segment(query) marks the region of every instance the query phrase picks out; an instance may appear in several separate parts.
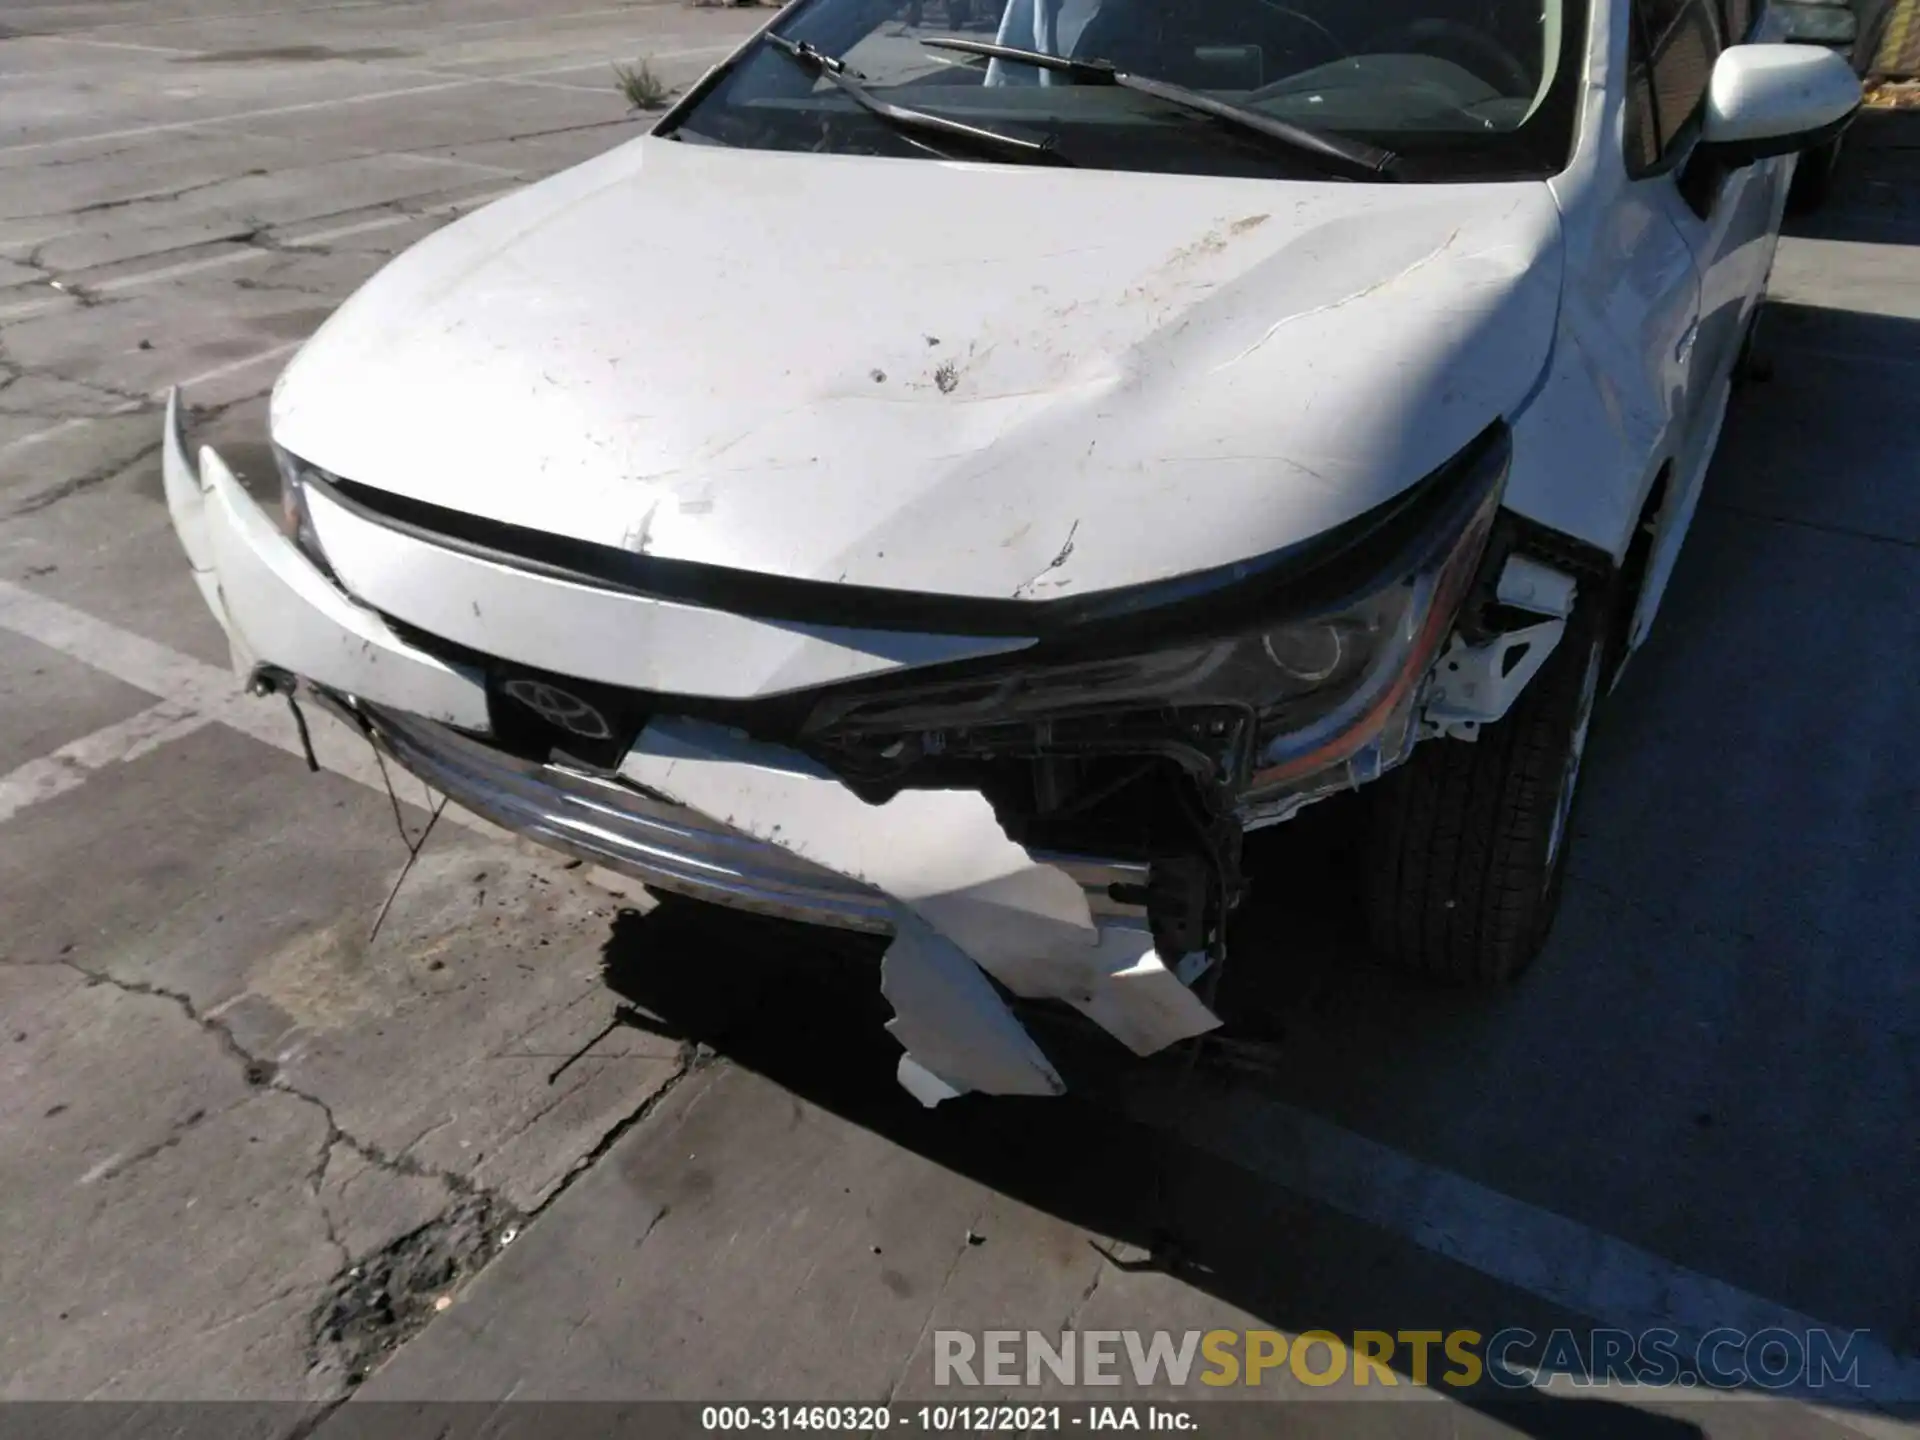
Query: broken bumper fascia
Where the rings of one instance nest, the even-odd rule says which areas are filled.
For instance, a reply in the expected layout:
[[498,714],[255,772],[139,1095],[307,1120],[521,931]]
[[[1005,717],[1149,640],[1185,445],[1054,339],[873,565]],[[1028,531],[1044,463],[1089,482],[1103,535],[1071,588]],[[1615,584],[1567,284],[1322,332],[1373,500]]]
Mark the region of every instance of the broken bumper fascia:
[[1144,889],[1145,864],[1030,853],[1008,840],[982,798],[971,792],[920,792],[900,808],[868,805],[792,752],[747,741],[715,727],[669,720],[647,727],[622,769],[630,780],[519,759],[452,728],[321,689],[313,693],[409,771],[466,809],[550,848],[619,871],[660,890],[767,915],[894,937],[882,965],[882,989],[896,1013],[889,1027],[904,1047],[899,1079],[926,1104],[967,1092],[1051,1095],[1065,1086],[986,976],[1022,998],[1056,999],[1079,1009],[1138,1054],[1150,1054],[1219,1023],[1186,985],[1192,966],[1170,969],[1157,955],[1144,910],[1113,898],[1117,887]]
[[[456,803],[505,829],[577,859],[606,866],[656,889],[776,918],[882,935],[895,931],[896,909],[883,892],[611,776],[520,759],[445,725],[320,689],[313,693],[331,710],[366,735],[398,764]],[[1148,933],[1144,909],[1113,899],[1114,886],[1145,887],[1145,864],[1048,855],[1041,858],[1075,878],[1099,923]]]
[[417,775],[461,805],[532,839],[618,868],[664,889],[796,919],[891,933],[881,984],[896,1013],[889,1027],[903,1045],[900,1082],[927,1105],[963,1092],[1058,1094],[1066,1087],[991,982],[1021,997],[1058,999],[1079,1009],[1141,1055],[1218,1026],[1219,1021],[1188,987],[1194,957],[1160,958],[1143,916],[1112,901],[1112,885],[1140,883],[1139,873],[1036,856],[1011,841],[977,792],[909,792],[882,806],[869,805],[797,753],[748,741],[717,727],[658,720],[643,731],[617,779],[517,763],[477,738],[490,730],[484,677],[407,644],[378,613],[356,603],[269,518],[210,446],[189,457],[177,391],[167,401],[162,471],[170,515],[202,595],[229,638],[238,675],[256,688],[264,675],[297,677]]
[[898,1074],[904,1087],[928,1104],[971,1090],[997,1094],[1059,1094],[1066,1086],[986,977],[1020,998],[1057,1000],[1073,1006],[1141,1056],[1218,1027],[1219,1020],[1186,984],[1187,957],[1161,957],[1150,934],[1128,924],[1100,923],[1075,877],[1009,839],[985,796],[974,790],[903,790],[882,804],[867,803],[810,758],[707,722],[657,718],[642,730],[619,772],[637,785],[883,893],[892,908],[894,939],[883,960],[881,989],[896,1013],[888,1027],[905,1048]]
[[488,726],[484,680],[478,673],[448,664],[402,641],[379,615],[353,602],[297,548],[248,494],[215,450],[203,446],[196,464],[186,447],[178,391],[168,398],[162,456],[163,481],[170,516],[204,600],[228,636],[237,672],[250,683],[264,665],[352,695],[375,695],[398,709],[464,728],[484,731]]

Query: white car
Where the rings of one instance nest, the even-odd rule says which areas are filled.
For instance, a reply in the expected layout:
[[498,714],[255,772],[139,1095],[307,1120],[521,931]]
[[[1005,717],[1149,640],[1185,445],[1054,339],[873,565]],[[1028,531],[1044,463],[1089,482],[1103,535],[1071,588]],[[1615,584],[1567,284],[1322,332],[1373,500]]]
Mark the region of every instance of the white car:
[[440,792],[518,832],[695,897],[894,936],[881,969],[906,1086],[929,1103],[960,1092],[1057,1093],[1062,1083],[1003,995],[1066,1000],[1143,1054],[1218,1024],[1195,979],[1222,962],[1227,917],[1248,887],[1241,837],[1331,793],[1368,786],[1363,893],[1382,954],[1438,976],[1500,980],[1525,967],[1549,931],[1591,708],[1648,629],[1689,522],[1769,269],[1795,153],[1837,137],[1861,99],[1848,64],[1821,48],[1777,44],[1750,0],[1012,0],[1000,15],[885,0],[795,0],[639,139],[467,216],[400,256],[338,311],[288,366],[270,407],[285,503],[270,516],[210,449],[193,458],[170,405],[164,474],[178,536],[254,690],[316,696]]

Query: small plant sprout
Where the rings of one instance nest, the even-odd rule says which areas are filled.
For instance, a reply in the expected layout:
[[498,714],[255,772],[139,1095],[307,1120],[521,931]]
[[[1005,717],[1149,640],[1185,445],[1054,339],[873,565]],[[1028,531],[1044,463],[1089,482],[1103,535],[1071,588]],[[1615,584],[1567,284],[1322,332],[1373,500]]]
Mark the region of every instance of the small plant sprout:
[[634,110],[654,110],[662,108],[672,95],[672,89],[656,72],[648,59],[642,58],[630,65],[616,63],[614,70],[617,86]]

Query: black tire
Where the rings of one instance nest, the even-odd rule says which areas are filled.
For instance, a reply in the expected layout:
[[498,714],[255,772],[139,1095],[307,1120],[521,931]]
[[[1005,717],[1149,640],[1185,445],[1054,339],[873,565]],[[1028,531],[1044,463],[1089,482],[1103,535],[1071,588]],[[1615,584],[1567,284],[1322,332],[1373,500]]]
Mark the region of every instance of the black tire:
[[1797,161],[1787,197],[1787,212],[1797,215],[1808,215],[1820,209],[1830,197],[1834,188],[1844,136],[1835,138],[1825,144],[1803,153]]
[[1456,983],[1494,984],[1513,979],[1535,959],[1551,928],[1557,906],[1588,723],[1598,696],[1606,649],[1605,605],[1591,604],[1578,611],[1551,657],[1500,722],[1483,728],[1475,740],[1433,739],[1420,744],[1406,763],[1370,787],[1363,866],[1363,895],[1370,938],[1380,957],[1402,968]]

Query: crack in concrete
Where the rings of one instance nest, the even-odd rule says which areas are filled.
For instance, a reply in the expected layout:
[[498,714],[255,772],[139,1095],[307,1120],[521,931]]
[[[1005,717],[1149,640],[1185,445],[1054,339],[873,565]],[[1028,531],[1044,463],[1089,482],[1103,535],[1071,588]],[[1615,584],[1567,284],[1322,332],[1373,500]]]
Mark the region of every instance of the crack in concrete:
[[[706,1060],[683,1046],[680,1069],[604,1135],[567,1173],[540,1203],[524,1213],[493,1192],[453,1173],[422,1166],[403,1157],[388,1157],[339,1131],[338,1139],[374,1163],[403,1173],[431,1175],[455,1189],[456,1202],[437,1216],[357,1262],[346,1265],[331,1281],[313,1313],[308,1356],[310,1370],[339,1370],[343,1391],[297,1435],[308,1434],[391,1354],[429,1323],[456,1286],[470,1281],[526,1227],[552,1207],[569,1187]],[[640,1236],[643,1242],[668,1212],[663,1206]]]
[[[106,291],[132,288],[150,281],[138,274],[129,282],[112,275],[94,282],[81,282],[73,276],[94,272],[118,270],[135,263],[236,245],[268,253],[327,256],[334,252],[325,244],[283,241],[272,233],[275,227],[252,217],[239,217],[232,232],[206,236],[64,271],[48,266],[42,256],[47,247],[69,236],[52,237],[15,262],[35,270],[41,279],[9,287],[17,290],[33,284],[45,284],[85,309],[121,303],[126,298]],[[0,324],[1,328],[50,313],[51,300],[41,305],[29,305]],[[387,205],[371,207],[357,207],[312,218],[325,219],[369,210],[392,212]],[[398,212],[413,219],[412,212]]]
[[965,1234],[929,1303],[922,1326],[913,1343],[907,1350],[900,1369],[888,1389],[887,1398],[888,1403],[895,1401],[912,1368],[913,1362],[937,1318],[939,1306],[961,1263],[974,1244],[973,1236],[984,1218],[987,1207],[983,1207],[969,1222]]
[[[62,482],[26,497],[0,516],[0,521],[8,521],[45,510],[75,495],[93,489],[134,466],[142,464],[159,453],[163,446],[164,440],[155,440],[132,454],[97,467],[79,476]],[[138,408],[144,410],[157,409],[157,402],[150,401]],[[122,414],[137,413],[130,409],[118,413]]]
[[[302,1287],[298,1281],[277,1289],[260,1301],[205,1328],[193,1331],[140,1356],[137,1364],[148,1373],[165,1373],[160,1361],[192,1345],[198,1344],[247,1322],[295,1296]],[[90,1390],[77,1397],[80,1402],[91,1402],[102,1398],[133,1371],[128,1368],[116,1371]]]
[[492,1142],[496,1152],[512,1142],[573,1097],[593,1078],[590,1071],[572,1086],[560,1087],[549,1084],[549,1092],[533,1110]]
[[55,158],[35,161],[32,168],[36,170],[52,168],[59,168],[98,162],[128,154],[137,147],[127,146],[110,150],[77,156],[64,159]]
[[659,1107],[673,1091],[689,1077],[706,1069],[716,1061],[715,1052],[683,1043],[678,1056],[679,1068],[635,1109],[609,1129],[595,1145],[575,1163],[555,1188],[530,1214],[533,1218],[545,1213],[583,1173],[612,1149],[615,1144]]
[[324,247],[287,241],[274,234],[272,225],[249,219],[244,222],[250,224],[252,228],[225,238],[231,241],[275,254],[326,254]]
[[[440,1126],[430,1126],[395,1155],[343,1129],[330,1101],[292,1083],[275,1060],[247,1049],[218,1005],[204,1010],[186,990],[90,968],[70,958],[29,963],[0,957],[0,964],[60,966],[86,983],[167,1002],[207,1035],[239,1069],[246,1085],[238,1099],[214,1109],[197,1109],[171,1123],[163,1136],[111,1164],[102,1177],[119,1177],[176,1147],[201,1127],[271,1090],[315,1107],[325,1130],[302,1174],[297,1157],[286,1171],[311,1194],[327,1243],[340,1261],[312,1313],[308,1359],[319,1366],[330,1362],[324,1328],[332,1310],[370,1280],[389,1291],[385,1314],[373,1314],[368,1359],[376,1363],[433,1318],[435,1298],[477,1274],[521,1228],[547,1211],[589,1170],[712,1056],[683,1045],[677,1067],[664,1083],[614,1122],[526,1213],[467,1174],[424,1164],[410,1152]],[[434,1180],[453,1197],[438,1216],[361,1258],[352,1254],[350,1226],[360,1207],[345,1202],[337,1184],[329,1204],[328,1185],[337,1146],[384,1174]],[[82,309],[116,303],[128,259],[78,265],[69,273],[48,263],[79,230],[39,241],[19,263],[27,273],[5,291],[31,312],[0,323],[0,329],[42,314],[71,313],[40,288],[44,286]],[[330,244],[284,238],[293,227],[242,214],[237,231],[128,257],[137,261],[203,249],[253,267],[232,245],[292,257],[334,255]],[[463,197],[455,188],[298,219],[301,231],[340,218],[390,215],[403,220],[445,219],[497,197],[495,193]],[[103,413],[52,417],[83,421],[158,410],[157,398],[15,362],[0,351],[0,394],[30,379],[76,386],[121,405]],[[0,521],[37,513],[151,461],[163,446],[159,441],[23,498],[0,515]],[[226,175],[172,189],[89,202],[55,214],[82,219],[145,205],[163,205],[246,177]],[[314,1288],[297,1282],[278,1288],[262,1302],[219,1322],[223,1331]],[[372,1366],[348,1373],[339,1396],[294,1427],[293,1440],[312,1434]],[[335,292],[272,275],[238,287],[338,299]],[[507,142],[632,124],[624,117],[499,136]],[[94,163],[129,152],[124,148],[38,162],[50,167]],[[564,1088],[510,1132],[522,1134],[576,1091]],[[195,419],[211,419],[259,397],[250,395],[216,406],[188,406]],[[424,1306],[397,1302],[396,1276]],[[668,1213],[662,1206],[639,1237],[643,1243]],[[499,166],[474,166],[507,176],[517,173]],[[87,256],[75,248],[64,255],[83,261]],[[349,243],[339,253],[361,253]],[[416,1296],[414,1282],[430,1287]],[[223,217],[209,228],[226,229]]]
[[493,1195],[481,1192],[462,1198],[436,1216],[359,1261],[349,1263],[329,1281],[311,1316],[307,1353],[309,1372],[338,1372],[342,1382],[341,1399],[376,1369],[379,1362],[427,1324],[456,1286],[477,1274],[518,1232],[526,1217]]
[[1807,517],[1773,513],[1748,508],[1735,503],[1702,498],[1700,505],[1701,509],[1727,514],[1752,521],[1795,528],[1907,549],[1920,549],[1920,538],[1863,529],[1843,524]]
[[238,277],[232,283],[236,289],[253,292],[293,293],[330,301],[335,300],[338,293],[336,289],[301,284],[279,279],[258,279],[247,277]]
[[274,1080],[278,1067],[271,1062],[260,1060],[241,1046],[231,1029],[223,1020],[203,1014],[187,993],[149,982],[126,979],[105,971],[92,970],[64,956],[48,963],[68,969],[93,985],[106,985],[126,993],[164,999],[178,1006],[190,1021],[219,1041],[223,1050],[242,1067],[243,1077],[251,1089],[265,1088]]
[[273,1090],[311,1105],[319,1111],[326,1125],[320,1156],[307,1175],[309,1186],[317,1196],[335,1144],[345,1147],[370,1166],[404,1177],[435,1179],[463,1198],[477,1197],[485,1193],[463,1174],[423,1164],[408,1156],[389,1156],[381,1148],[350,1133],[340,1124],[329,1102],[287,1081],[277,1062],[255,1055],[239,1042],[230,1025],[218,1016],[203,1012],[185,992],[149,982],[127,979],[103,970],[93,970],[64,957],[50,962],[37,962],[66,968],[93,985],[107,985],[127,993],[164,999],[176,1005],[194,1024],[217,1040],[225,1053],[241,1067],[243,1077],[250,1090]]
[[[171,1001],[238,1064],[251,1091],[273,1090],[312,1105],[324,1119],[325,1129],[304,1180],[329,1243],[341,1260],[315,1307],[308,1356],[311,1368],[339,1367],[349,1390],[370,1372],[370,1364],[416,1332],[435,1311],[434,1300],[455,1282],[475,1274],[526,1219],[511,1204],[457,1172],[426,1165],[406,1156],[392,1156],[343,1128],[328,1101],[287,1081],[276,1062],[258,1057],[241,1044],[226,1021],[202,1011],[186,993],[149,982],[128,980],[63,959],[57,962],[93,983]],[[369,1166],[390,1174],[436,1180],[457,1196],[454,1206],[362,1260],[355,1261],[323,1193],[335,1146],[346,1148]],[[174,1144],[203,1114],[115,1169],[116,1174]],[[322,1352],[328,1344],[340,1351],[334,1356]]]
[[[45,262],[44,250],[72,235],[54,236],[35,245],[26,257],[4,257],[38,272],[40,280],[5,287],[1,294],[37,283],[60,287],[59,294],[84,306],[123,303],[118,291],[147,287],[230,260],[243,262],[251,252],[299,256],[390,255],[381,248],[339,244],[366,229],[382,228],[404,220],[449,220],[511,191],[486,188],[475,194],[463,193],[464,185],[412,196],[312,215],[280,224],[252,216],[237,217],[235,230],[79,267],[71,272],[55,270]],[[183,261],[155,272],[125,272],[133,263],[208,251],[215,252],[203,261]],[[0,329],[47,314],[57,301],[30,302],[0,322]],[[279,232],[294,227],[322,226],[311,240],[284,239]],[[73,276],[107,271],[116,272],[98,280],[79,282]],[[322,223],[346,221],[347,217],[369,217],[373,219],[328,226]],[[525,138],[548,132],[526,132]]]
[[339,1255],[339,1269],[344,1270],[352,1264],[351,1252],[338,1230],[334,1216],[324,1197],[324,1182],[331,1162],[334,1146],[330,1136],[323,1136],[316,1161],[308,1172],[307,1183],[326,1234],[327,1239]]
[[[445,212],[449,218],[461,207],[475,198],[456,193],[467,186],[454,186],[446,189],[310,215],[283,225],[252,215],[239,216],[235,223],[249,227],[232,235],[218,238],[276,253],[303,255],[329,255],[333,253],[327,242],[289,240],[275,233],[293,225],[314,226],[351,217],[375,217],[388,216],[407,219],[435,219]],[[480,200],[491,199],[496,192],[483,191]]]
[[[188,401],[182,405],[186,418],[197,426],[211,425],[235,408],[267,397],[271,392],[271,383],[264,388],[214,404],[200,404]],[[162,404],[165,396],[155,396],[150,403],[157,408]]]
[[1080,1316],[1099,1288],[1113,1263],[1104,1251],[1091,1279],[1074,1302],[1058,1328],[1061,1333],[1074,1331]]
[[[344,1377],[341,1398],[370,1371],[372,1363],[411,1336],[435,1313],[435,1302],[454,1282],[472,1277],[531,1217],[461,1173],[423,1164],[409,1156],[392,1156],[343,1128],[329,1101],[288,1081],[277,1063],[248,1051],[223,1018],[202,1010],[187,993],[164,985],[122,977],[63,958],[42,962],[5,961],[14,967],[59,966],[79,976],[90,985],[106,985],[125,993],[167,1000],[211,1038],[240,1069],[251,1095],[271,1090],[314,1106],[324,1121],[324,1133],[304,1179],[328,1241],[341,1261],[314,1308],[308,1357],[311,1368],[340,1368]],[[369,1166],[391,1174],[438,1181],[457,1197],[448,1210],[356,1262],[323,1195],[335,1146],[349,1150]],[[157,1142],[115,1164],[108,1174],[119,1174],[173,1146],[210,1115],[197,1111]],[[672,1081],[618,1125],[532,1214],[539,1214],[618,1135],[650,1110]]]
[[[574,124],[472,140],[462,140],[456,145],[435,147],[442,150],[465,149],[484,144],[512,143],[522,140],[635,124],[645,116],[623,115],[612,119]],[[435,154],[430,151],[412,152],[428,159],[452,158]]]
[[7,372],[4,382],[0,382],[0,394],[19,381],[31,379],[90,392],[106,401],[118,402],[110,408],[78,411],[63,408],[47,409],[34,408],[16,409],[0,408],[0,413],[18,416],[32,416],[56,419],[97,419],[132,413],[152,408],[154,403],[149,395],[124,389],[103,381],[79,379],[46,366],[23,366],[0,358],[0,371]]
[[241,179],[261,176],[269,173],[261,168],[238,175],[227,175],[165,191],[151,192],[114,199],[89,202],[73,207],[37,212],[0,216],[2,220],[14,221],[67,218],[94,215],[148,203],[167,203],[197,192],[232,183]]
[[252,168],[238,175],[226,175],[176,188],[170,191],[156,192],[113,200],[91,202],[68,212],[74,215],[94,214],[144,203],[163,203],[180,199],[188,195],[215,188],[244,179],[264,176],[270,172],[263,168]]
[[[0,407],[0,414],[22,417],[75,420],[103,419],[150,410],[156,407],[156,401],[149,395],[127,390],[104,381],[76,378],[50,365],[24,363],[10,354],[3,336],[0,336],[0,378],[0,395],[22,381],[37,380],[52,385],[90,392],[116,404],[107,409],[78,411],[62,408],[43,409],[30,405],[24,408]],[[31,496],[26,503],[30,508],[39,508]]]
[[67,237],[63,235],[51,237],[36,244],[26,255],[15,262],[36,272],[41,281],[63,295],[72,299],[83,308],[92,308],[109,302],[94,290],[46,264],[42,256],[48,247]]

